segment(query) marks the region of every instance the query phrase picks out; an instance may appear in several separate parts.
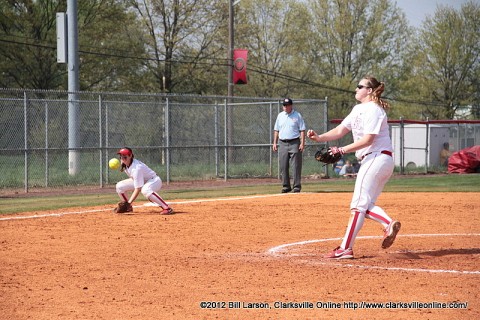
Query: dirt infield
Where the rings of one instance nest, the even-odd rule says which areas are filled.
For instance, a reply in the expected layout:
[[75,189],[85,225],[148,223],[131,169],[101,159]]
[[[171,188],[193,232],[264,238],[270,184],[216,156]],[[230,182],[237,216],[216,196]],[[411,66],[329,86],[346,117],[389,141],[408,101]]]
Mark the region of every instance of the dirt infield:
[[132,215],[114,215],[108,207],[82,208],[0,217],[0,307],[3,319],[316,319],[480,319],[480,193],[384,193],[377,203],[402,223],[402,230],[394,245],[385,251],[380,248],[381,226],[370,220],[366,221],[354,248],[356,260],[328,261],[321,256],[339,244],[347,223],[350,193],[301,193],[195,201],[170,200],[177,214],[161,217],[157,208],[140,204]]

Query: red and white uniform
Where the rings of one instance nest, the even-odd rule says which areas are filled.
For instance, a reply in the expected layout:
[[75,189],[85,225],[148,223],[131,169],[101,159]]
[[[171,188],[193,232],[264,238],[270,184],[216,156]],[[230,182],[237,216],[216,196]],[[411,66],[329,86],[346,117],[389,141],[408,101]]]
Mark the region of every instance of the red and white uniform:
[[365,217],[376,221],[382,224],[385,229],[393,220],[381,208],[375,205],[377,199],[393,172],[394,166],[394,161],[392,157],[392,145],[389,133],[389,127],[385,110],[374,102],[370,101],[371,102],[361,103],[355,106],[347,117],[343,120],[341,124],[352,132],[354,141],[361,139],[364,135],[369,134],[375,135],[373,143],[367,147],[356,151],[356,157],[362,162],[356,180],[355,187],[350,207],[353,215],[352,220],[347,229],[342,243],[341,248],[352,248],[356,237],[364,222]]
[[133,158],[130,166],[126,167],[124,171],[130,178],[117,182],[116,186],[116,190],[122,200],[128,201],[125,192],[135,190],[133,189],[141,188],[141,193],[149,200],[165,209],[169,207],[161,197],[157,193],[162,187],[162,180],[156,173],[141,161]]

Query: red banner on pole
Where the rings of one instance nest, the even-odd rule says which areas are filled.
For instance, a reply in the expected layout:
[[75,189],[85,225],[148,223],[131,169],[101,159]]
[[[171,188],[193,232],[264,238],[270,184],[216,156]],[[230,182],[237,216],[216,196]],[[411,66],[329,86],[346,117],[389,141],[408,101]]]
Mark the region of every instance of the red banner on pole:
[[236,84],[247,84],[247,77],[246,73],[247,65],[247,58],[248,50],[242,49],[234,49],[233,58],[233,83]]

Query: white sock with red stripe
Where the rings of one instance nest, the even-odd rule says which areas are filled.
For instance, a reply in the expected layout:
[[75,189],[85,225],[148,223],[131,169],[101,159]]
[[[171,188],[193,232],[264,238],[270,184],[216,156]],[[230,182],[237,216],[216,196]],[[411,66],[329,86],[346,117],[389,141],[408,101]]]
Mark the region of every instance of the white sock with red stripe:
[[385,229],[393,220],[387,214],[383,209],[377,206],[374,206],[371,210],[367,210],[366,214],[366,218],[373,220],[382,224]]
[[169,207],[168,205],[157,193],[153,192],[148,198],[149,201],[158,205],[164,209],[170,208]]
[[365,218],[365,214],[361,213],[362,212],[352,210],[351,213],[352,214],[349,220],[349,223],[344,237],[341,246],[341,248],[345,249],[349,248],[353,248],[354,243],[357,235],[361,228],[362,228]]

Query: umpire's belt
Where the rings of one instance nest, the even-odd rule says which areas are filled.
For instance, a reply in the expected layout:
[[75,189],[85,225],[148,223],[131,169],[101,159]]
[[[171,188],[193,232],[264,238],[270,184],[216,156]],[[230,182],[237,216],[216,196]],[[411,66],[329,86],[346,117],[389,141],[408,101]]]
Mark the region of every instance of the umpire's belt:
[[[389,156],[392,156],[392,152],[391,152],[387,150],[383,150],[379,152],[382,154],[385,154]],[[369,152],[371,153],[368,153],[362,156],[361,160],[362,160],[369,155],[373,153],[374,152]]]
[[299,140],[299,137],[292,139],[280,139],[280,141],[286,143],[293,142]]

